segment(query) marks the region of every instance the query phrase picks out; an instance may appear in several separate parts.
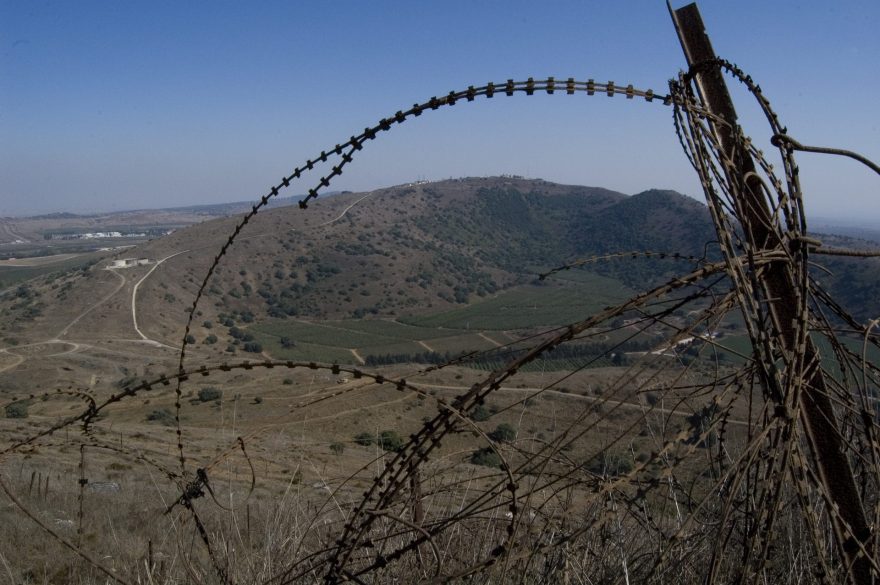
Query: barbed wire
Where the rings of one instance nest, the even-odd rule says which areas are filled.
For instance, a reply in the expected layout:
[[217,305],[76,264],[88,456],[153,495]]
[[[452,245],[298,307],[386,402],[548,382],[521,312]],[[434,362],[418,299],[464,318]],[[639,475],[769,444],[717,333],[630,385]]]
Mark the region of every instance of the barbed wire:
[[[299,208],[306,209],[310,200],[317,198],[320,189],[328,187],[332,179],[342,174],[342,169],[353,160],[354,154],[362,149],[367,141],[374,140],[380,132],[390,130],[394,124],[400,124],[429,110],[436,110],[442,106],[453,106],[460,101],[472,102],[477,97],[493,98],[496,94],[510,97],[516,94],[534,95],[535,91],[553,95],[558,88],[561,94],[563,87],[552,77],[537,81],[531,77],[524,81],[509,80],[501,85],[491,82],[479,87],[469,86],[466,90],[452,91],[440,98],[434,97],[420,104],[415,104],[407,110],[398,110],[393,117],[383,118],[374,126],[365,128],[363,132],[328,150],[322,150],[320,154],[294,170],[268,191],[238,223],[211,263],[196,293],[186,321],[180,347],[178,369],[182,370],[186,359],[187,339],[191,332],[192,321],[205,291],[220,262],[241,231],[258,212],[283,189],[320,163],[326,163],[331,156],[342,157],[342,162],[332,167],[331,173],[321,177],[317,185],[309,190],[307,196],[299,201]],[[624,94],[628,100],[638,96],[648,102],[660,97],[660,103],[668,105],[669,96],[657,96],[651,89],[645,90],[635,89],[632,84],[625,86],[617,85],[612,81],[598,84],[591,79],[583,83],[569,77],[564,83],[565,95],[574,95],[579,92],[591,96],[603,92],[609,97]],[[181,394],[179,383],[176,390],[175,412],[181,473],[186,474],[186,466],[180,421]]]
[[[1,459],[27,450],[77,445],[79,456],[77,543],[56,532],[0,478],[0,486],[18,508],[52,538],[117,582],[128,583],[85,550],[86,451],[105,450],[159,472],[176,494],[162,505],[169,522],[176,527],[190,521],[206,556],[205,563],[222,583],[237,583],[225,534],[209,511],[216,510],[236,520],[237,508],[221,502],[215,491],[222,463],[239,456],[249,469],[248,503],[258,484],[258,470],[246,446],[267,435],[286,415],[216,446],[215,451],[190,474],[183,435],[182,385],[192,378],[237,372],[250,374],[275,368],[349,375],[379,388],[392,388],[435,406],[398,450],[377,457],[342,479],[304,523],[306,536],[284,538],[293,543],[290,556],[249,582],[384,582],[402,574],[430,583],[451,582],[483,573],[499,582],[564,582],[571,579],[572,565],[591,558],[597,581],[756,583],[788,576],[829,583],[846,581],[849,570],[834,543],[846,549],[876,579],[880,574],[880,367],[868,360],[867,347],[880,348],[875,321],[860,324],[811,277],[809,255],[829,251],[808,236],[799,173],[792,151],[801,146],[789,137],[759,86],[734,65],[721,59],[701,64],[671,81],[669,95],[611,83],[552,78],[469,87],[400,111],[308,160],[273,187],[239,220],[216,254],[195,293],[183,330],[176,370],[128,385],[100,400],[87,390],[69,389],[26,398],[46,400],[75,398],[85,403],[82,410],[23,433],[0,451]],[[186,365],[192,323],[219,264],[256,213],[285,188],[322,164],[333,165],[298,204],[302,210],[320,194],[370,140],[423,112],[495,95],[575,94],[639,97],[673,108],[674,129],[687,157],[700,178],[718,240],[707,244],[702,257],[644,250],[586,257],[541,273],[540,278],[604,260],[681,260],[694,265],[690,271],[561,328],[551,328],[400,377],[342,364],[270,359]],[[542,362],[558,346],[599,335],[594,331],[632,330],[605,353],[618,352],[627,340],[657,326],[672,331],[659,350],[616,370],[607,386],[594,396],[577,395],[578,405],[551,438],[516,436],[510,441],[476,424],[476,409],[511,388],[504,385],[529,365]],[[113,407],[164,388],[173,390],[177,470],[136,449],[112,445],[94,434],[94,427]],[[731,126],[707,110],[693,90],[694,77],[704,68],[719,67],[745,86],[767,118],[774,144],[782,158],[782,177],[740,128]],[[863,505],[873,521],[868,535],[840,505],[817,459],[822,455],[809,440],[809,422],[802,413],[817,392],[833,406],[823,414],[835,425],[834,441],[850,462]],[[496,457],[496,468],[461,478],[442,465],[441,444],[456,433],[472,433],[488,457]],[[488,358],[505,362],[450,400],[414,380],[455,365],[466,365]],[[776,295],[766,276],[780,270],[795,284],[796,302],[790,308],[795,334],[781,343],[779,315],[772,309]],[[735,352],[703,332],[716,330],[732,312],[740,311],[752,351]],[[593,358],[529,390],[496,412],[497,417],[559,388]],[[643,431],[652,450],[628,469],[609,469],[615,451]],[[315,395],[308,394],[290,404],[291,412],[342,399],[361,388],[346,383]],[[579,440],[596,442],[586,449],[586,461],[604,460],[605,468],[591,469],[567,453]],[[859,351],[847,346],[836,334],[840,323],[862,340]],[[747,177],[730,173],[746,155],[757,164]],[[687,338],[699,340],[692,359],[674,348]],[[59,431],[80,427],[85,435],[77,440],[59,440]],[[735,354],[740,367],[721,367],[719,351]],[[827,365],[815,348],[818,338],[832,348]],[[735,139],[735,151],[723,148],[718,127]],[[626,314],[638,314],[637,322],[624,325],[609,324]],[[185,554],[184,566],[194,581],[202,581]],[[385,463],[370,481],[361,476],[375,464]],[[737,194],[750,187],[757,197],[745,202]],[[756,222],[755,208],[766,205],[767,215]],[[817,373],[828,382],[820,388],[810,382]],[[718,247],[721,260],[709,257],[708,246]],[[463,546],[461,534],[481,535]],[[695,305],[685,320],[674,313]]]

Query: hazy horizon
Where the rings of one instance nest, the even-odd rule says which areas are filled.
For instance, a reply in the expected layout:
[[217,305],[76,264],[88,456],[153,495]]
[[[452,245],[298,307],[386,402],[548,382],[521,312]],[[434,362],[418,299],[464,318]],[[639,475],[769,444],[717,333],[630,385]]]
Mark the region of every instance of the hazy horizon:
[[[119,213],[147,211],[230,204],[236,204],[249,205],[254,200],[246,199],[232,201],[218,201],[203,203],[194,203],[175,206],[147,207],[116,209],[100,209],[76,211],[62,210],[52,211],[43,213],[0,216],[0,219],[25,219],[34,217],[69,213],[80,216],[86,216]],[[813,214],[809,219],[809,224],[814,230],[824,227],[858,229],[868,231],[880,235],[880,230],[876,221],[869,217],[838,217]],[[320,199],[330,196],[353,192],[354,191],[329,191],[321,195]],[[280,199],[295,199],[306,196],[302,194],[279,195]],[[526,179],[543,180],[550,180],[542,177],[522,177]],[[604,188],[599,185],[582,185],[586,187]],[[375,189],[395,186],[394,184],[384,186],[376,186]],[[704,203],[703,198],[695,197],[699,202]],[[632,196],[638,193],[628,193],[623,195]],[[436,179],[441,181],[446,179]],[[659,187],[655,189],[663,189]]]
[[[255,200],[299,164],[413,103],[489,81],[547,77],[610,80],[665,94],[668,82],[685,64],[664,2],[631,2],[598,7],[565,1],[541,7],[526,2],[426,5],[413,12],[391,2],[296,6],[271,1],[252,5],[220,4],[6,3],[0,7],[0,72],[5,80],[0,92],[0,216],[122,211]],[[653,102],[563,95],[482,99],[418,117],[371,142],[329,189],[363,191],[422,179],[513,174],[567,184],[591,185],[631,194],[654,188],[672,189],[703,201],[700,185],[680,148],[671,121],[671,109]],[[873,98],[880,86],[871,61],[880,51],[880,5],[866,3],[743,2],[733,9],[705,1],[700,7],[717,53],[737,63],[759,82],[792,136],[805,144],[853,149],[876,161],[880,158],[880,135]],[[852,160],[803,153],[798,155],[808,214],[841,221],[880,222],[877,176]],[[745,131],[769,152],[767,128],[749,96],[729,80]],[[316,174],[292,185],[282,196],[308,191],[321,177]]]

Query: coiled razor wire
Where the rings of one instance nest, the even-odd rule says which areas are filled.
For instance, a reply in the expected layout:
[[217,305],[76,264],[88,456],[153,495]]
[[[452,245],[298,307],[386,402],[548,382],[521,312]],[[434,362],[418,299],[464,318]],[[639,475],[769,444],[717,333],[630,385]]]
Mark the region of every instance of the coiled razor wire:
[[[818,478],[796,421],[803,378],[780,368],[777,362],[788,359],[799,373],[826,366],[804,362],[802,348],[817,331],[831,344],[841,378],[828,384],[874,526],[880,525],[877,391],[879,368],[837,338],[838,321],[864,338],[864,346],[880,347],[877,334],[850,316],[809,274],[808,253],[817,246],[807,235],[802,193],[793,154],[796,145],[756,84],[736,67],[721,59],[716,63],[754,95],[766,116],[783,164],[782,179],[740,129],[733,129],[741,147],[757,162],[759,184],[772,212],[774,245],[764,250],[754,249],[742,233],[745,215],[724,170],[734,164],[721,149],[710,126],[725,123],[706,112],[691,88],[693,71],[672,79],[668,96],[607,82],[544,79],[471,86],[402,110],[312,158],[272,187],[237,224],[209,266],[191,305],[181,341],[177,371],[131,385],[101,401],[73,388],[63,393],[86,401],[85,410],[23,437],[0,451],[0,458],[37,446],[51,446],[59,430],[79,425],[88,434],[80,441],[80,528],[87,450],[109,450],[153,468],[175,485],[181,496],[166,508],[176,523],[189,515],[219,579],[226,584],[236,581],[196,505],[208,493],[219,508],[210,480],[222,461],[240,451],[251,466],[251,492],[257,477],[244,445],[262,434],[260,430],[238,438],[192,474],[188,471],[181,419],[182,384],[192,377],[232,371],[260,371],[275,368],[322,370],[337,375],[343,373],[435,402],[438,411],[385,464],[358,501],[353,501],[335,540],[288,559],[264,583],[290,583],[319,578],[326,582],[383,582],[397,564],[421,572],[423,582],[447,582],[489,572],[500,582],[551,581],[570,578],[578,547],[606,572],[609,558],[621,558],[627,580],[756,583],[789,570],[769,554],[801,527],[808,543],[798,543],[791,558],[807,555],[816,582],[836,582],[846,574],[829,547],[829,497]],[[622,96],[673,106],[675,132],[701,180],[724,258],[721,262],[670,253],[638,251],[572,261],[541,276],[613,258],[669,258],[691,262],[695,269],[662,285],[565,327],[521,340],[526,348],[504,354],[509,361],[453,400],[440,399],[413,382],[342,365],[279,360],[186,366],[188,339],[195,314],[217,267],[248,222],[276,195],[322,163],[333,165],[298,204],[304,210],[372,139],[407,120],[462,101],[534,93]],[[473,411],[525,366],[596,327],[633,310],[641,313],[644,327],[657,322],[677,329],[673,343],[721,320],[732,311],[741,311],[755,351],[737,373],[703,381],[686,363],[667,381],[658,356],[628,367],[573,423],[534,450],[499,443],[473,423]],[[604,477],[589,473],[564,453],[574,441],[593,432],[625,403],[613,396],[627,387],[644,391],[683,388],[691,396],[709,400],[708,415],[667,436],[660,432],[653,452],[626,472]],[[473,433],[500,459],[500,470],[481,477],[482,491],[458,507],[411,522],[406,516],[407,496],[445,437],[464,428]],[[174,385],[178,472],[141,453],[112,445],[88,433],[91,426],[112,405]],[[800,285],[797,317],[799,348],[775,347],[766,292],[759,283],[761,271],[783,262]],[[685,467],[711,437],[719,442],[699,494],[679,483]],[[502,534],[486,538],[484,545],[453,558],[444,546],[457,531],[479,526],[503,526]],[[112,579],[129,582],[40,521],[0,478],[0,486],[18,506],[48,533]],[[683,399],[669,411],[649,405],[609,442],[612,447],[641,425],[654,434],[652,418],[678,409]],[[686,327],[671,325],[669,315],[694,300],[710,301]],[[746,444],[729,451],[725,438],[730,425],[747,427]],[[346,394],[348,387],[294,404],[296,410]],[[876,532],[870,548],[861,550],[879,576]],[[733,405],[748,402],[748,420],[731,417]],[[431,550],[434,563],[413,565],[425,545]],[[675,511],[670,517],[652,515],[648,503]],[[438,474],[438,496],[455,485]],[[576,514],[565,509],[575,491],[579,499]],[[718,277],[726,277],[730,290],[720,291]],[[708,339],[701,351],[715,351],[715,343]],[[555,387],[564,377],[544,385],[540,393]],[[621,581],[620,573],[608,573],[605,580]],[[682,294],[681,300],[665,301],[674,291]]]

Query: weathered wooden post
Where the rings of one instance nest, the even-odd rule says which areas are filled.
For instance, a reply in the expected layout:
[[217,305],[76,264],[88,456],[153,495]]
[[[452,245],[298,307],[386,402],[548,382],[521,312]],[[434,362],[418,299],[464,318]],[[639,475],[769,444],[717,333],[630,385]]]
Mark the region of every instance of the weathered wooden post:
[[[870,560],[863,551],[871,551],[871,532],[841,438],[840,431],[821,368],[817,367],[819,355],[811,339],[798,344],[796,324],[798,300],[798,285],[788,262],[773,263],[756,275],[760,286],[765,290],[772,326],[767,332],[771,343],[784,358],[778,361],[784,379],[802,377],[803,391],[798,416],[813,455],[817,475],[827,496],[826,507],[832,522],[839,556],[852,581],[859,585],[874,584]],[[752,157],[737,136],[737,115],[697,5],[692,3],[676,10],[669,9],[700,98],[702,108],[725,123],[721,124],[706,120],[720,145],[725,163],[723,167],[745,239],[754,251],[768,251],[785,245],[777,235],[777,222],[769,208]],[[788,250],[793,258],[801,258],[808,252],[802,248]],[[771,395],[774,382],[767,378],[765,382]],[[805,355],[791,355],[800,347]]]

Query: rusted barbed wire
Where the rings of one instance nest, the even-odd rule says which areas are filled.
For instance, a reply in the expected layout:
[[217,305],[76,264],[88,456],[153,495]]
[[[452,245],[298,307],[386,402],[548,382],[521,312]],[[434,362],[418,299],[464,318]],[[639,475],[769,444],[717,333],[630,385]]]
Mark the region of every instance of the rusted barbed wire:
[[[877,539],[866,522],[851,474],[844,462],[849,439],[838,440],[837,424],[848,425],[846,417],[837,417],[826,395],[826,383],[833,389],[837,382],[826,382],[810,330],[815,328],[815,283],[810,281],[806,221],[798,172],[790,142],[777,139],[787,133],[758,85],[738,68],[721,58],[702,62],[670,83],[679,138],[700,178],[722,245],[722,251],[731,268],[727,273],[734,282],[756,357],[755,363],[762,367],[760,378],[769,398],[792,421],[785,431],[772,437],[770,476],[760,487],[762,506],[759,510],[759,521],[766,523],[760,531],[754,531],[747,547],[746,575],[757,575],[764,569],[780,501],[782,479],[792,474],[812,479],[809,488],[798,482],[802,517],[807,521],[814,536],[822,532],[821,521],[808,504],[811,492],[821,494],[834,531],[840,560],[847,559],[851,577],[864,584],[880,575],[876,561]],[[690,87],[695,77],[712,70],[723,70],[746,86],[764,113],[783,162],[784,184],[775,177],[774,170],[740,130],[714,119],[705,124],[703,113],[693,106],[699,102]],[[755,251],[769,248],[786,252],[786,263],[757,270],[751,259]],[[779,291],[789,285],[797,303],[785,307],[787,317],[779,317]],[[875,472],[858,471],[876,493],[879,475]],[[793,450],[802,449],[801,440],[809,444],[813,457],[789,457]],[[738,175],[755,160],[762,175],[751,172]],[[852,392],[836,394],[843,404],[852,403]],[[816,468],[797,469],[797,464],[811,459]],[[864,431],[870,437],[875,424],[870,417]],[[847,357],[838,350],[837,358],[847,364]],[[819,556],[827,554],[821,545],[814,552]],[[842,347],[833,335],[829,338],[833,346]],[[833,564],[832,559],[822,557],[823,565]],[[793,320],[780,325],[779,318]],[[864,397],[868,387],[856,393]]]
[[[569,556],[561,568],[555,563],[568,547],[584,547],[599,564],[621,555],[628,578],[645,581],[760,582],[784,574],[788,563],[803,563],[819,582],[841,582],[849,570],[832,551],[831,526],[853,542],[855,553],[877,576],[880,452],[877,438],[879,367],[868,360],[867,347],[880,348],[875,322],[860,324],[809,275],[809,254],[823,252],[808,235],[793,144],[765,96],[751,78],[725,60],[704,62],[671,82],[668,96],[609,83],[548,79],[475,86],[401,110],[308,161],[264,195],[236,225],[210,265],[189,309],[175,371],[132,383],[102,399],[74,388],[43,396],[75,397],[86,402],[82,411],[27,432],[0,451],[0,459],[40,446],[75,444],[81,449],[78,541],[82,528],[86,449],[106,449],[163,473],[179,495],[163,508],[176,527],[190,519],[212,570],[223,583],[236,583],[220,529],[214,530],[201,497],[208,491],[216,508],[235,519],[235,507],[221,504],[208,479],[220,476],[220,465],[240,452],[251,473],[245,502],[254,491],[258,472],[245,447],[272,429],[281,416],[226,442],[188,474],[181,414],[184,383],[196,376],[281,369],[323,371],[418,396],[436,407],[398,451],[377,457],[340,481],[304,525],[317,534],[310,548],[298,540],[291,555],[261,579],[267,585],[303,581],[382,583],[396,569],[434,584],[486,573],[500,582],[558,582],[566,579]],[[336,163],[299,203],[304,210],[370,140],[406,120],[457,102],[535,92],[636,97],[672,106],[675,131],[704,188],[722,259],[646,251],[607,254],[575,261],[540,276],[608,259],[670,259],[694,263],[693,270],[568,325],[525,335],[499,348],[468,354],[404,377],[338,364],[273,359],[187,366],[187,338],[210,279],[244,227],[273,197],[319,165]],[[581,406],[551,438],[496,439],[474,421],[474,412],[526,366],[540,361],[558,346],[579,340],[624,314],[636,315],[632,337],[657,326],[672,331],[659,350],[618,371],[611,384],[596,395],[578,397]],[[798,419],[811,371],[830,379],[823,392],[835,407],[828,415],[840,422],[840,444],[852,461],[875,532],[867,541],[834,504]],[[133,449],[113,446],[91,434],[67,444],[56,438],[59,430],[79,427],[87,432],[111,407],[173,386],[179,471]],[[764,111],[783,160],[781,177],[746,135],[706,109],[691,87],[695,74],[708,67],[720,67],[746,86]],[[448,435],[469,431],[499,459],[498,469],[471,475],[466,484],[477,486],[454,506],[447,501],[462,488],[463,480],[425,473],[435,485],[420,497],[434,499],[437,507],[411,522],[406,513],[421,471],[440,468],[435,456]],[[652,451],[623,473],[594,472],[565,452],[577,441],[594,434],[624,410],[637,412],[588,451],[588,460],[607,456],[643,429]],[[451,399],[431,393],[415,379],[451,365],[462,365],[489,356],[508,361]],[[797,285],[794,346],[780,346],[765,275],[782,267]],[[753,353],[733,351],[707,334],[735,311],[741,311]],[[82,549],[52,530],[0,480],[0,485],[17,507],[50,535],[110,577],[124,583]],[[291,412],[343,397],[362,387],[354,383],[293,400]],[[770,209],[767,221],[751,225],[749,207],[734,195],[750,184]],[[555,374],[500,411],[507,412],[559,387],[573,372]],[[361,496],[347,493],[344,512],[322,525],[318,520],[344,488],[367,485]],[[476,532],[485,529],[479,545],[450,553],[457,530]],[[688,337],[700,340],[695,355],[711,365],[707,374],[675,346]],[[831,365],[805,350],[818,337],[831,347]],[[863,340],[858,352],[837,338],[840,322]],[[737,177],[728,172],[746,154],[756,161],[754,173]],[[738,144],[734,152],[725,149],[712,128],[724,127]],[[721,367],[718,353],[723,349],[744,362],[739,368]],[[791,547],[791,558],[772,559],[770,552],[783,545]],[[384,459],[384,466],[368,481],[358,475]],[[754,229],[770,234],[762,247],[749,238]],[[671,319],[676,310],[697,306],[682,322]],[[421,566],[422,544],[430,548],[433,562]],[[694,458],[705,453],[706,463],[694,473]],[[655,391],[671,405],[647,400]]]
[[[399,109],[393,117],[383,118],[375,125],[328,150],[323,150],[317,157],[308,160],[270,189],[238,223],[211,263],[196,293],[185,324],[180,346],[178,369],[182,371],[186,357],[187,339],[191,332],[192,322],[200,301],[219,263],[244,227],[270,200],[304,173],[313,170],[318,163],[326,163],[330,156],[342,157],[342,162],[332,168],[332,172],[322,177],[317,186],[310,189],[307,196],[299,202],[300,209],[306,209],[310,200],[317,197],[320,189],[328,186],[333,178],[342,174],[343,167],[352,161],[354,154],[362,149],[367,141],[375,139],[380,132],[390,130],[393,124],[399,124],[428,110],[436,110],[442,106],[453,106],[459,101],[471,102],[477,97],[493,98],[496,94],[510,96],[520,93],[532,96],[536,90],[551,95],[564,88],[552,77],[537,81],[531,77],[524,81],[507,80],[504,84],[488,83],[477,88],[470,86],[465,90],[453,91],[439,98],[434,97],[405,111]],[[602,91],[609,97],[625,95],[627,99],[639,97],[650,103],[659,97],[662,104],[669,105],[669,96],[657,96],[651,89],[645,90],[635,89],[632,84],[622,86],[610,81],[606,83],[597,83],[591,79],[583,83],[569,77],[564,83],[565,95],[573,95],[580,92],[590,96]],[[175,412],[181,473],[186,473],[186,459],[183,451],[182,434],[179,417],[181,394],[179,384],[176,390]]]

